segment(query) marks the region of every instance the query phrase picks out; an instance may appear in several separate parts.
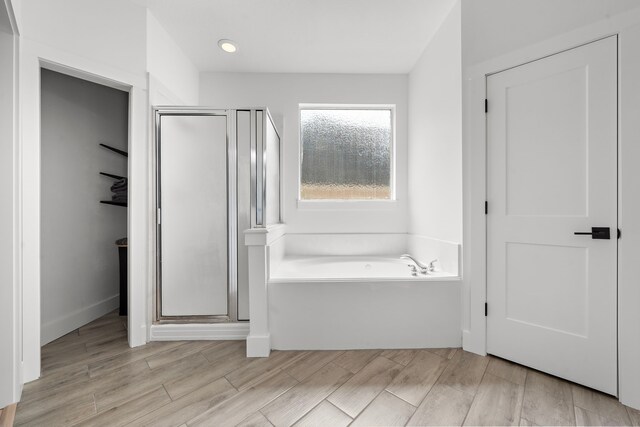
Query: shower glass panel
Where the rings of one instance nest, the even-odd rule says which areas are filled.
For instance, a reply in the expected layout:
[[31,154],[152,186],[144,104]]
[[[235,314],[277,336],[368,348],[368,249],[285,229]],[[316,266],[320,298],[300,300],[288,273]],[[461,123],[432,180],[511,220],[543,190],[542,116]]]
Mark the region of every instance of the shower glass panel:
[[252,117],[256,114],[248,110],[236,111],[237,164],[237,197],[238,219],[237,254],[237,266],[238,320],[249,320],[249,308],[248,249],[244,244],[244,230],[250,229],[252,225],[252,196],[251,192],[252,166],[252,134],[255,139],[255,132],[252,132]]
[[280,223],[280,138],[273,123],[270,116],[267,114],[265,143],[266,145],[266,213],[265,224],[270,225]]
[[263,108],[240,110],[215,110],[196,107],[155,107],[156,159],[157,254],[156,321],[167,322],[232,322],[249,320],[249,277],[248,249],[245,243],[244,230],[280,223],[280,138],[268,110]]
[[158,205],[160,209],[160,243],[161,263],[159,267],[159,274],[162,284],[160,294],[160,317],[185,316],[225,316],[229,315],[228,302],[229,277],[228,270],[228,194],[227,152],[227,115],[163,114],[159,120],[158,136],[159,174]]

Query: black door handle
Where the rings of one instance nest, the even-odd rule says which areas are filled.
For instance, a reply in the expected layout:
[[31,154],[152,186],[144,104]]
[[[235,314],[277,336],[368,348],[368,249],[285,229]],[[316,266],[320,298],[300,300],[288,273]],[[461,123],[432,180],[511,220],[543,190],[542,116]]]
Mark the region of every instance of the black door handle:
[[610,228],[608,227],[592,227],[592,231],[590,232],[574,232],[574,235],[591,235],[593,240],[594,239],[610,239]]

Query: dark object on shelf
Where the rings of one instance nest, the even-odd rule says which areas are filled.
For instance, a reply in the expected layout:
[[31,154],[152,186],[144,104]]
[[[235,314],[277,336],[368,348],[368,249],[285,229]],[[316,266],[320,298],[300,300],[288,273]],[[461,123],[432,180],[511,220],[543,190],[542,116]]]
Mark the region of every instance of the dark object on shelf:
[[[128,247],[126,243],[126,238],[123,239],[119,239],[115,242],[118,248],[119,258],[119,279],[120,295],[120,299],[119,316],[127,316],[128,300],[128,294],[127,271],[127,257]],[[120,244],[124,240],[124,245]]]
[[126,194],[128,189],[128,182],[127,178],[123,178],[118,180],[110,187],[110,189],[113,193],[120,194]]
[[128,153],[124,151],[110,146],[105,144],[100,143],[99,145],[110,150],[126,157],[128,157]]
[[105,204],[107,204],[117,206],[127,207],[127,203],[125,202],[118,202],[101,200],[100,203]]
[[121,176],[113,174],[103,172],[99,172],[101,175],[109,177],[117,180],[126,179],[126,177]]

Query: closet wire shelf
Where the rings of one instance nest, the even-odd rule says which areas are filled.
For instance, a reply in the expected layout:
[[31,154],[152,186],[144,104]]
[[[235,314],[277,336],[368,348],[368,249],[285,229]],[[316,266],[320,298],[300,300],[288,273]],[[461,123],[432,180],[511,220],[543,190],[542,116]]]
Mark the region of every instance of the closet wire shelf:
[[[107,149],[128,158],[128,153],[124,151],[110,146],[105,144],[100,143],[99,145]],[[101,200],[100,203],[110,205],[116,206],[127,207],[127,202],[120,202],[105,200]],[[103,172],[99,172],[101,175],[117,180],[125,179],[126,177],[109,173]]]

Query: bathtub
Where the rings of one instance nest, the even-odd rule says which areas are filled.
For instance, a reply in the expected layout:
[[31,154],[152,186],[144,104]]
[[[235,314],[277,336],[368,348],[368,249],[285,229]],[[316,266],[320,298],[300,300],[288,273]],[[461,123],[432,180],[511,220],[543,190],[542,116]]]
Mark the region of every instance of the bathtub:
[[455,274],[439,271],[431,272],[427,275],[419,274],[413,277],[409,266],[412,262],[395,256],[321,256],[315,257],[303,256],[289,257],[281,261],[271,276],[271,282],[297,281],[302,280],[325,281],[419,281],[442,280],[459,280]]
[[399,255],[356,255],[334,256],[286,255],[278,259],[269,272],[268,289],[269,323],[272,348],[282,350],[322,350],[459,347],[461,343],[461,296],[460,279],[457,274],[439,271],[426,275],[412,276],[408,265],[410,261],[399,259]]

